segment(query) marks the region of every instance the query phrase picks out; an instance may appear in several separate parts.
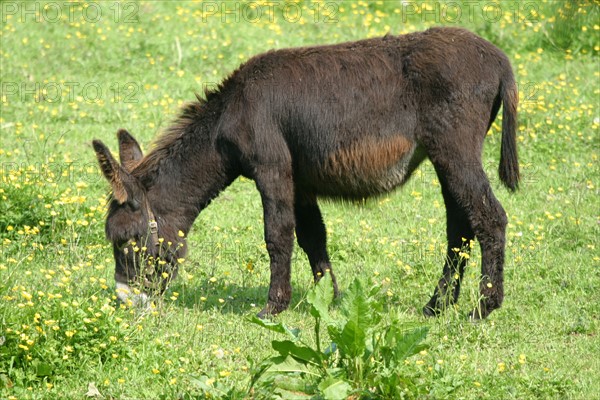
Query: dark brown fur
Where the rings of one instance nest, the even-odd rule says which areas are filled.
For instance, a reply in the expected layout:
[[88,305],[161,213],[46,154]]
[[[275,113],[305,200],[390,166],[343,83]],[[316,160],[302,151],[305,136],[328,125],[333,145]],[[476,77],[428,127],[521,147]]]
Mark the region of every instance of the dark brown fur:
[[[424,312],[430,316],[457,300],[465,263],[452,250],[477,237],[482,249],[481,302],[471,315],[480,319],[501,305],[503,298],[503,273],[506,214],[493,194],[480,162],[484,138],[500,107],[504,104],[499,175],[509,189],[516,189],[519,178],[515,136],[518,95],[510,63],[497,47],[465,30],[453,28],[436,28],[423,32],[334,45],[278,50],[258,55],[241,66],[215,90],[206,93],[206,98],[185,106],[179,118],[144,159],[136,142],[127,133],[119,133],[121,162],[118,166],[102,142],[93,142],[103,171],[110,181],[116,197],[111,204],[106,227],[108,238],[115,244],[116,280],[124,283],[140,274],[131,268],[133,256],[121,254],[129,239],[142,242],[148,238],[148,207],[158,220],[159,235],[176,245],[183,242],[176,232],[188,232],[199,212],[240,174],[255,180],[263,202],[266,246],[271,260],[271,281],[268,302],[261,314],[277,313],[287,308],[291,297],[290,266],[295,229],[298,242],[307,254],[316,280],[331,267],[326,248],[326,232],[317,203],[317,197],[362,198],[385,193],[402,184],[427,156],[432,162],[439,177],[447,210],[448,251],[443,274]],[[182,247],[174,252],[161,248],[148,250],[153,257],[179,257],[186,249]]]

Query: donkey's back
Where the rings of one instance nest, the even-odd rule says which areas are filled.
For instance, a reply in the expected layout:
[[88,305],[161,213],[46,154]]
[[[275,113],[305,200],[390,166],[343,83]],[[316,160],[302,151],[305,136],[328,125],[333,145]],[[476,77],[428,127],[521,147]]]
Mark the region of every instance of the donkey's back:
[[[386,192],[405,182],[412,172],[428,154],[428,146],[443,146],[445,141],[454,142],[467,147],[474,153],[480,154],[483,139],[500,106],[503,86],[514,86],[510,64],[504,54],[490,43],[466,30],[454,28],[437,28],[402,36],[390,36],[334,45],[278,50],[254,57],[234,73],[222,86],[232,91],[231,120],[243,122],[247,131],[240,139],[240,126],[226,133],[240,147],[248,146],[248,152],[277,151],[277,157],[290,158],[297,188],[318,196],[361,198]],[[467,125],[471,128],[457,135],[462,125]],[[249,139],[254,143],[243,143]]]

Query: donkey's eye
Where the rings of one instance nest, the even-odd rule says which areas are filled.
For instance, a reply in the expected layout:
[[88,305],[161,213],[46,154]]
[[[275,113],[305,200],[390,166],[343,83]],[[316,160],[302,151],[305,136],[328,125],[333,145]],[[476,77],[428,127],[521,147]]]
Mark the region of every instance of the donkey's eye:
[[128,203],[132,211],[136,211],[140,209],[140,202],[137,200],[133,199],[133,200],[128,201]]

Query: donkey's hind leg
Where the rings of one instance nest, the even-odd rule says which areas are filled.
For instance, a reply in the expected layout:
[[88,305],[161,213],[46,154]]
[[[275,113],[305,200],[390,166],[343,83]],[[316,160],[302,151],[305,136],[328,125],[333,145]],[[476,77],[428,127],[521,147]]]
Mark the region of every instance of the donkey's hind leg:
[[328,270],[333,282],[334,296],[338,296],[338,289],[336,279],[332,269],[326,247],[327,241],[326,234],[326,230],[318,204],[315,196],[296,193],[295,208],[296,233],[297,239],[299,245],[307,255],[309,260],[314,278],[316,284]]
[[[467,217],[470,226],[480,244],[482,255],[480,290],[480,300],[478,305],[471,314],[471,318],[478,319],[486,318],[494,309],[500,308],[504,297],[503,284],[504,251],[505,243],[505,230],[507,223],[506,213],[494,195],[488,179],[483,170],[479,156],[471,150],[458,148],[450,149],[446,148],[442,154],[429,154],[435,167],[442,186],[447,193],[443,196],[452,198],[447,213],[457,212],[454,207]],[[439,301],[435,296],[426,307],[426,310],[439,305]],[[452,252],[451,243],[455,243],[458,237],[454,234],[449,236],[449,250]],[[468,231],[462,222],[464,234],[468,235]],[[449,216],[451,222],[455,217]]]

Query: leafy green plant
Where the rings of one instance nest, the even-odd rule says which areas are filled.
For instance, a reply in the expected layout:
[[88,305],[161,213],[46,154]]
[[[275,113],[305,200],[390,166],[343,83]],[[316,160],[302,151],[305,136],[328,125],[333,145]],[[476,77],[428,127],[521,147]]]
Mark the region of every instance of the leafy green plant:
[[[346,292],[341,302],[339,317],[334,318],[328,311],[333,298],[331,279],[328,274],[308,294],[306,299],[310,307],[310,313],[314,320],[315,345],[312,346],[302,339],[300,331],[288,328],[284,324],[252,318],[252,322],[264,328],[287,336],[287,340],[273,340],[271,344],[277,355],[269,358],[257,368],[251,382],[251,386],[271,387],[273,392],[283,397],[316,395],[325,399],[341,399],[356,395],[362,398],[401,398],[403,390],[411,388],[411,383],[403,378],[404,361],[409,357],[425,349],[423,342],[428,332],[428,327],[402,327],[395,321],[386,321],[378,285],[368,290],[360,280],[355,279]],[[321,326],[325,326],[330,342],[323,350],[321,344]]]

